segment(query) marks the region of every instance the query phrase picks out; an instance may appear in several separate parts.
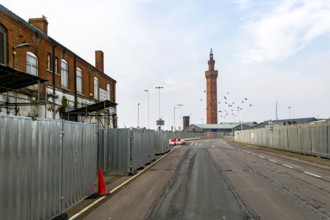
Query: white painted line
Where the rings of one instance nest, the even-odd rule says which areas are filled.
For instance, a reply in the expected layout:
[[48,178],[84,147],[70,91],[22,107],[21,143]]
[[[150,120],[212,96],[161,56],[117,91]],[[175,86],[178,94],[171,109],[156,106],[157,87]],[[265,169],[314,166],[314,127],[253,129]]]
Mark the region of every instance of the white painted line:
[[270,161],[275,163],[278,162],[272,159],[267,159]]
[[263,159],[266,158],[260,155],[258,156]]
[[286,164],[282,164],[283,166],[291,169],[294,167],[291,166]]
[[[166,154],[159,158],[158,160],[146,167],[141,171],[133,176],[132,177],[121,184],[113,189],[114,190],[109,191],[110,194],[114,193],[116,191],[121,188],[125,185],[133,180],[148,170],[148,168],[154,165],[162,159],[169,154],[169,153],[167,154]],[[169,152],[171,153],[172,152],[174,151]]]
[[319,178],[321,178],[323,177],[309,172],[304,171],[306,172],[303,173]]
[[[109,194],[111,194],[115,192],[116,191],[121,188],[128,183],[139,176],[143,173],[148,170],[148,168],[154,165],[166,156],[170,154],[178,148],[176,148],[161,157],[153,163],[148,166],[145,168],[140,172],[133,176],[132,177],[121,184],[113,189],[114,190],[109,191]],[[106,196],[103,196],[95,201],[91,204],[80,211],[71,217],[70,216],[69,220],[73,220],[78,217],[83,213],[92,207],[96,204],[100,202],[102,200],[106,198]]]
[[79,212],[69,218],[69,220],[72,220],[76,218],[89,209],[93,206],[98,203],[105,198],[107,197],[105,196],[102,197],[98,199],[88,206],[83,209]]
[[256,156],[256,154],[252,153],[250,153],[254,156]]

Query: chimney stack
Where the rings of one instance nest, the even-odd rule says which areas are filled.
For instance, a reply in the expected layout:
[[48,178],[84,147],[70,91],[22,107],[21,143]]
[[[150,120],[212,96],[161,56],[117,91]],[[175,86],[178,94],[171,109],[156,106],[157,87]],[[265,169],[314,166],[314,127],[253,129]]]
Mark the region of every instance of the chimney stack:
[[183,116],[183,130],[187,129],[189,127],[190,123],[190,116]]
[[103,51],[99,50],[96,50],[95,53],[95,67],[101,71],[102,72],[104,72],[104,56]]
[[34,26],[47,35],[48,35],[48,22],[46,17],[44,16],[41,17],[43,18],[31,18],[28,20],[29,24],[33,25]]

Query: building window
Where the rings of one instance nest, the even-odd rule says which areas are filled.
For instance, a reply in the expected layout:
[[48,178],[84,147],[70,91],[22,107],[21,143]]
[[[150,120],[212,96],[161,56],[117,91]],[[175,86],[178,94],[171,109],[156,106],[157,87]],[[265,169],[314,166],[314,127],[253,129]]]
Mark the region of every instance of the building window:
[[55,64],[54,62],[55,68],[55,74],[58,74],[58,59],[59,58],[55,57]]
[[47,53],[47,70],[50,71],[51,71],[51,57],[50,53]]
[[77,88],[77,92],[82,93],[82,70],[79,68],[77,68],[76,71],[76,78]]
[[110,97],[111,92],[109,91],[111,91],[111,87],[110,84],[107,84],[107,100],[111,100],[111,95]]
[[6,31],[0,24],[0,63],[4,65],[6,65],[6,56],[7,58],[6,51]]
[[64,88],[68,88],[68,64],[66,60],[62,59],[61,62],[61,86]]
[[94,98],[97,99],[98,99],[98,92],[99,88],[98,90],[99,85],[98,87],[98,81],[97,77],[94,77]]
[[26,55],[26,72],[33,75],[38,76],[38,59],[36,55],[30,52],[27,52]]

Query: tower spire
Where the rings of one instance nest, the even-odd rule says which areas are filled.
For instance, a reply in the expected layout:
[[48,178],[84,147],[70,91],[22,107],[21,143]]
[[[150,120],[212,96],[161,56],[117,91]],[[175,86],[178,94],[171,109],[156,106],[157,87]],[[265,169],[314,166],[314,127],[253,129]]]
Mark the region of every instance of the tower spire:
[[213,57],[213,52],[211,47],[210,52],[210,58],[212,61]]

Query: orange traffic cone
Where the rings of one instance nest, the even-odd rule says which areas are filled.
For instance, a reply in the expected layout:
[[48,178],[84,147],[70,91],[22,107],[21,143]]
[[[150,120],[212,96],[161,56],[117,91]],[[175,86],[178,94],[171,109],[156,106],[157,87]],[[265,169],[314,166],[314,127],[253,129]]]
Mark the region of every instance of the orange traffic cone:
[[104,181],[102,171],[99,167],[98,170],[98,194],[101,195],[106,195],[107,193],[106,187]]

